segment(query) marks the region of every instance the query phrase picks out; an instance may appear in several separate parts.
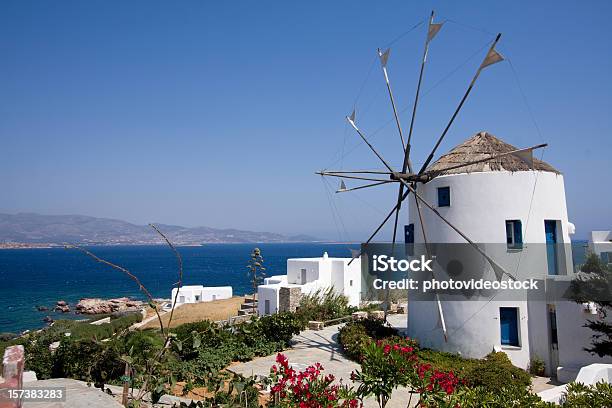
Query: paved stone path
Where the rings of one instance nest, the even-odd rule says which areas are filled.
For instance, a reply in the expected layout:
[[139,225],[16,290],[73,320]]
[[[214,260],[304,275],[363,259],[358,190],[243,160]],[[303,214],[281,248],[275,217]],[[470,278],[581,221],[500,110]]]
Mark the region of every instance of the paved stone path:
[[120,408],[123,406],[111,396],[94,387],[89,387],[85,382],[69,379],[51,379],[25,383],[24,387],[31,388],[64,387],[66,391],[66,400],[62,402],[23,402],[23,408]]
[[[344,384],[352,384],[350,377],[351,372],[360,368],[358,364],[346,358],[342,353],[337,340],[338,330],[343,325],[336,325],[327,327],[319,331],[307,330],[293,337],[294,347],[283,352],[295,369],[301,370],[316,362],[320,362],[324,368],[324,373],[333,373],[337,380],[343,379]],[[253,359],[255,360],[230,366],[228,370],[247,376],[254,375],[267,376],[271,367],[275,362],[276,355]],[[405,408],[410,395],[406,389],[397,389],[388,404],[386,408]],[[388,315],[388,321],[402,332],[407,326],[407,315]],[[368,399],[363,403],[366,408],[379,407],[374,399]]]

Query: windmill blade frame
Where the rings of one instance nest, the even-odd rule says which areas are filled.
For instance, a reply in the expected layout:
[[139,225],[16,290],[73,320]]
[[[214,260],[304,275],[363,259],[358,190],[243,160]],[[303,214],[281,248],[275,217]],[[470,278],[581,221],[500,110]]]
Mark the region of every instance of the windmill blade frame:
[[489,54],[494,50],[501,37],[501,33],[499,33],[493,42],[483,61],[477,70],[459,104],[441,135],[438,139],[431,152],[419,171],[417,175],[421,175],[425,170],[433,158],[436,151],[445,137],[466,100],[469,95],[482,71],[485,67],[500,61],[496,61],[485,65],[485,61],[489,58]]

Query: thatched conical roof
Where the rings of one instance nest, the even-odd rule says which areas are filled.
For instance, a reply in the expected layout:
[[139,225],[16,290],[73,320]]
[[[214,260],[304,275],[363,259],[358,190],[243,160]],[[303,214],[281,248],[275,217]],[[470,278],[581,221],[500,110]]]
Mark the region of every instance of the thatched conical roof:
[[443,171],[446,168],[482,159],[510,151],[517,150],[517,148],[501,140],[487,132],[482,131],[476,134],[441,157],[426,170],[436,172],[441,171],[440,175],[449,174],[455,174],[477,172],[500,171],[523,171],[536,170],[552,172],[559,174],[560,172],[546,162],[533,158],[533,168],[530,163],[517,155],[512,154],[488,161],[454,169]]

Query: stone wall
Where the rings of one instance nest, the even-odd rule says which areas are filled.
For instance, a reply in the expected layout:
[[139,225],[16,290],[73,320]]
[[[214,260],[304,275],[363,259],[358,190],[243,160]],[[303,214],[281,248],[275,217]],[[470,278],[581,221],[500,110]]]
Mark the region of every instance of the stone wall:
[[[22,345],[8,347],[5,351],[4,356],[2,361],[3,367],[2,377],[0,377],[0,394],[2,394],[2,390],[6,391],[6,389],[21,389],[23,385],[23,378],[24,362],[25,358],[24,353],[24,349]],[[22,405],[20,401],[11,401],[0,399],[0,408],[20,408]]]
[[302,296],[301,289],[298,287],[282,287],[279,291],[279,306],[278,311],[281,312],[289,311],[294,313],[299,306]]

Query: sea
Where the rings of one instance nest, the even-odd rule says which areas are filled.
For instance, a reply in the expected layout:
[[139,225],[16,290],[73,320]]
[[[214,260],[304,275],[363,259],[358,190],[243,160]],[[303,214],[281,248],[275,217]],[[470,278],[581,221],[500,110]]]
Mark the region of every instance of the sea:
[[[0,249],[0,333],[15,333],[44,327],[43,317],[49,316],[55,319],[75,319],[83,317],[72,313],[53,312],[53,308],[58,300],[64,300],[73,307],[82,298],[98,297],[103,298],[126,297],[145,300],[136,283],[120,272],[96,262],[88,256],[74,249],[54,248],[40,249]],[[254,246],[261,249],[267,276],[286,274],[286,259],[301,257],[319,257],[325,252],[334,257],[351,257],[350,248],[358,249],[360,244],[322,243],[270,243],[252,244],[211,244],[178,248],[184,263],[184,285],[232,286],[234,295],[253,293],[246,266]],[[169,298],[172,287],[178,281],[176,258],[167,246],[102,246],[86,247],[89,251],[102,258],[124,267],[137,276],[155,298]],[[573,243],[574,265],[580,265],[584,261],[586,242],[578,241]],[[49,311],[38,311],[37,306],[49,307]]]
[[[71,313],[63,314],[52,310],[58,300],[63,300],[73,307],[82,298],[98,297],[103,298],[128,297],[145,300],[136,283],[120,272],[98,263],[78,250],[59,248],[39,248],[35,249],[0,249],[0,333],[15,333],[44,327],[43,317],[49,316],[55,319],[75,319],[84,317]],[[246,266],[254,247],[259,247],[263,256],[267,276],[285,274],[287,258],[322,256],[325,251],[331,256],[351,257],[349,247],[358,249],[360,244],[316,243],[269,243],[251,244],[207,244],[200,246],[177,247],[184,261],[184,285],[232,286],[234,295],[242,295],[253,292]],[[124,267],[137,276],[155,298],[170,298],[171,289],[178,279],[176,258],[168,246],[95,246],[86,248],[99,257]],[[37,306],[49,307],[49,311],[38,311]]]

